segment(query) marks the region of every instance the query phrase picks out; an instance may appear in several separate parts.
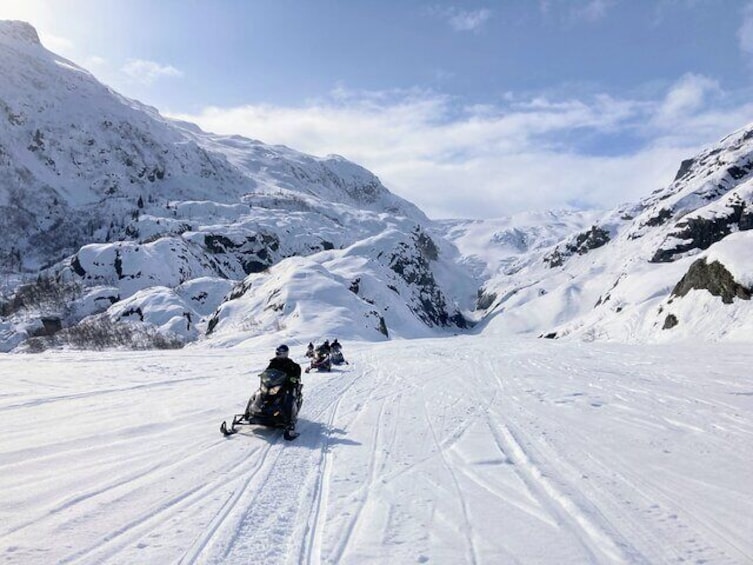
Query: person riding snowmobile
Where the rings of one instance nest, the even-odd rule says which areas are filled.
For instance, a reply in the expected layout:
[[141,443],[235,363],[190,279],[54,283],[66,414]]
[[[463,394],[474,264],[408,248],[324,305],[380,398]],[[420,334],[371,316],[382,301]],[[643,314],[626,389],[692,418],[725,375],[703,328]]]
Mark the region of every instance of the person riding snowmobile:
[[283,344],[275,349],[275,357],[270,360],[266,370],[274,369],[284,372],[288,377],[287,385],[289,390],[296,388],[300,382],[301,372],[301,366],[288,357],[289,353],[289,349],[287,345]]
[[237,432],[237,427],[241,425],[259,425],[284,429],[284,439],[289,440],[295,439],[299,435],[295,430],[298,413],[303,402],[300,365],[296,363],[288,357],[289,351],[288,346],[283,344],[276,349],[274,358],[270,360],[266,369],[260,375],[260,387],[251,397],[247,403],[245,412],[234,416],[230,428],[227,427],[227,422],[223,421],[220,430],[226,437]]
[[342,351],[342,346],[335,337],[330,347],[331,351],[331,355],[330,356],[333,364],[338,365],[344,364],[349,364],[344,358]]
[[325,371],[329,372],[331,369],[331,362],[330,358],[331,350],[328,340],[323,343],[324,344],[318,346],[315,351],[315,354],[311,361],[310,366],[305,369],[306,374],[312,369],[316,369],[319,371]]

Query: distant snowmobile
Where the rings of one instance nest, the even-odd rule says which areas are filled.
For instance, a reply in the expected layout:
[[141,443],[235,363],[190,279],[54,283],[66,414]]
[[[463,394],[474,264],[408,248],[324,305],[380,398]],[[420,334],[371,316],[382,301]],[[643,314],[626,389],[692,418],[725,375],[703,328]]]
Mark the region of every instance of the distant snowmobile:
[[336,365],[349,364],[347,360],[345,360],[342,351],[341,347],[339,343],[336,342],[331,345],[331,354],[330,356],[332,364]]
[[332,367],[332,361],[330,353],[321,347],[317,349],[315,357],[311,361],[310,366],[305,369],[305,373],[309,373],[313,368],[319,372],[330,372]]
[[307,349],[305,355],[308,358],[314,358],[315,356],[315,350],[314,346],[312,342],[310,342],[307,347]]
[[221,425],[220,430],[226,437],[238,432],[237,427],[241,425],[260,425],[283,429],[285,440],[293,440],[300,434],[295,431],[297,417],[303,401],[302,390],[303,385],[299,382],[293,386],[289,381],[289,377],[285,372],[274,369],[268,369],[259,374],[260,380],[260,387],[251,397],[243,414],[236,414],[229,429],[225,420]]

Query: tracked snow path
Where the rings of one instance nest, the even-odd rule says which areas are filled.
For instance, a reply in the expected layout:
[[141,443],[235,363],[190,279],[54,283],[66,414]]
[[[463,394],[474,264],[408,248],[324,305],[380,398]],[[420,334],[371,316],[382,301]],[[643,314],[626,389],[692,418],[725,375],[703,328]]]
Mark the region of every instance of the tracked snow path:
[[502,340],[480,337],[345,345],[352,364],[329,374],[306,374],[298,441],[284,442],[277,431],[250,428],[226,440],[218,433],[218,423],[243,407],[267,358],[260,346],[220,350],[196,347],[176,352],[0,356],[0,561],[8,563],[558,563],[753,563],[753,353],[745,345],[644,347]]

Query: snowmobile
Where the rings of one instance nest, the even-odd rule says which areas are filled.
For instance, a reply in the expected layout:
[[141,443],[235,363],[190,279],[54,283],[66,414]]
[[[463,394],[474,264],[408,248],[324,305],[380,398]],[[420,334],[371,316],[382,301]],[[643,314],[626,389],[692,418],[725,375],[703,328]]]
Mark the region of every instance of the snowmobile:
[[345,360],[341,350],[339,347],[333,347],[332,350],[331,356],[330,356],[332,364],[336,365],[349,364],[348,361]]
[[316,357],[311,360],[310,366],[305,369],[305,372],[308,373],[313,369],[315,369],[319,372],[325,371],[326,372],[330,372],[332,367],[332,362],[330,354],[322,351],[317,351]]
[[226,437],[238,432],[237,427],[243,425],[259,425],[284,429],[284,439],[289,440],[295,439],[299,434],[295,430],[298,414],[303,400],[301,383],[291,384],[286,373],[275,369],[268,369],[259,374],[260,380],[260,387],[250,398],[244,413],[235,415],[229,428],[224,420],[219,429]]

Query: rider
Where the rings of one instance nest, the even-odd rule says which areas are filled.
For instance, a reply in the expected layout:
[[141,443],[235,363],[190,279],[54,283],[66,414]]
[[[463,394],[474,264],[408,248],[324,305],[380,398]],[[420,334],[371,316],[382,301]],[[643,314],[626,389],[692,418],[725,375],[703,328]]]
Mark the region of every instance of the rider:
[[301,366],[288,357],[289,353],[289,349],[287,345],[283,344],[275,349],[275,357],[269,361],[269,364],[266,370],[273,369],[283,371],[287,376],[290,390],[297,388],[300,382],[301,372]]
[[309,358],[313,358],[314,356],[314,347],[313,342],[309,342],[305,356]]

